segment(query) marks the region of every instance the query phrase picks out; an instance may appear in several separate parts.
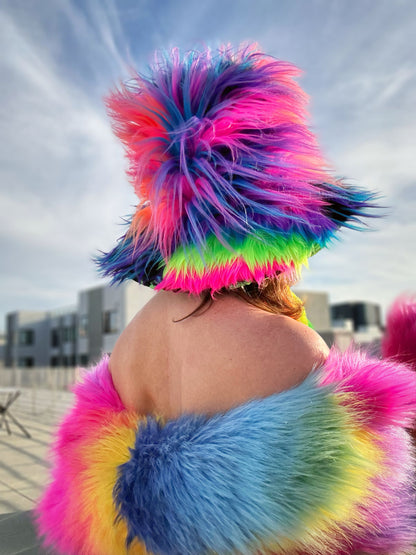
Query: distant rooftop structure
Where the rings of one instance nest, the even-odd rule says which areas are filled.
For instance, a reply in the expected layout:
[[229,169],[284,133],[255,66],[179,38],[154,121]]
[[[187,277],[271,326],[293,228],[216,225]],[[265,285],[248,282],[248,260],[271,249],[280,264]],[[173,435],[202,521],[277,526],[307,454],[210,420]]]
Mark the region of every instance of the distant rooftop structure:
[[382,329],[381,316],[381,309],[378,304],[364,301],[350,301],[348,302],[336,303],[331,305],[331,315],[334,322],[338,321],[349,320],[353,323],[354,332],[365,332],[372,328]]
[[363,301],[350,301],[348,302],[336,303],[331,306],[332,325],[334,330],[343,330],[350,329],[353,333],[353,338],[355,343],[365,347],[374,355],[380,355],[380,349],[381,341],[383,334],[383,329],[381,317],[381,307],[375,303]]

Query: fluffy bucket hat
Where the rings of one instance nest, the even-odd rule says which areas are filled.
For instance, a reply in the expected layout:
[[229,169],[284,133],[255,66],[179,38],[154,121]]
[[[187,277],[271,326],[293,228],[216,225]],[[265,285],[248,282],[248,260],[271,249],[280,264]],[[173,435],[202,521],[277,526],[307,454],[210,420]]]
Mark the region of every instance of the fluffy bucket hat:
[[307,97],[295,80],[300,71],[291,64],[262,53],[254,44],[239,48],[223,47],[215,51],[207,50],[182,52],[177,49],[157,54],[147,75],[137,75],[107,97],[107,106],[114,123],[114,132],[123,143],[129,161],[128,176],[139,199],[136,212],[128,221],[128,229],[113,250],[97,259],[102,271],[117,283],[129,278],[156,289],[177,290],[198,294],[205,290],[216,291],[249,282],[261,282],[280,273],[293,283],[310,256],[328,245],[342,227],[362,228],[361,217],[370,215],[375,199],[374,193],[347,185],[333,176],[322,156],[315,137],[308,127],[306,109]]

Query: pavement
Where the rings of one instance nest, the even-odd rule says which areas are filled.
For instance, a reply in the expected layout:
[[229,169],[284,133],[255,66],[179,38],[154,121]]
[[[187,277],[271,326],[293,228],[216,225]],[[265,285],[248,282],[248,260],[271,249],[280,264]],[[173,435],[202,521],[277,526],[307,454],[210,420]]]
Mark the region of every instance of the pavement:
[[48,476],[47,454],[55,422],[51,417],[37,417],[24,412],[12,411],[14,415],[27,429],[32,437],[28,438],[10,421],[10,427],[12,434],[9,436],[4,426],[0,430],[0,555],[45,555],[49,552],[40,547],[40,543],[36,535],[31,516],[31,511],[34,507],[37,499],[47,482]]
[[50,444],[53,424],[32,418],[22,417],[17,413],[13,413],[27,429],[32,437],[28,438],[12,423],[10,423],[12,434],[8,435],[4,427],[0,429],[0,514],[32,509],[47,480],[47,475],[48,464],[46,460],[48,448]]
[[34,525],[33,526],[32,516],[30,511],[21,511],[13,513],[0,515],[0,555],[53,555],[53,553],[42,548],[40,541],[37,537]]

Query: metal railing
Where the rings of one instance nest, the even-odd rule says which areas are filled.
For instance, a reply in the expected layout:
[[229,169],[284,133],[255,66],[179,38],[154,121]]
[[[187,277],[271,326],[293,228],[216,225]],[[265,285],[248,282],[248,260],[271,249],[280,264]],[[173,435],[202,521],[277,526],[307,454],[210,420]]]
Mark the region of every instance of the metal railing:
[[79,378],[79,369],[71,367],[65,368],[37,367],[29,368],[0,368],[0,387],[13,387],[19,389],[21,394],[12,408],[22,415],[44,419],[54,423],[62,416],[72,403],[73,395],[70,388]]
[[70,387],[79,379],[79,368],[71,367],[60,368],[44,367],[38,367],[22,368],[17,367],[13,368],[0,368],[0,386],[5,387],[32,388],[39,388],[58,391],[68,391]]

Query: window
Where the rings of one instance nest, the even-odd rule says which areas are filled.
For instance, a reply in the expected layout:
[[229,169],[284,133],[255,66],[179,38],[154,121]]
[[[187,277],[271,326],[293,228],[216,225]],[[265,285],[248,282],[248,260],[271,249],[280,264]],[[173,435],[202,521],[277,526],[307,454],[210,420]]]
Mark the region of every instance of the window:
[[63,342],[66,343],[71,342],[72,344],[75,340],[75,328],[72,324],[72,326],[67,326],[63,328]]
[[88,315],[81,315],[79,321],[79,336],[82,337],[87,337],[88,329]]
[[33,367],[34,365],[34,361],[33,357],[23,357],[19,359],[19,367]]
[[69,358],[69,365],[73,367],[77,366],[76,365],[76,357],[75,355],[71,355]]
[[118,318],[118,314],[116,310],[113,310],[109,311],[105,311],[103,315],[103,332],[106,333],[116,333],[119,331]]
[[58,367],[59,365],[59,358],[56,356],[52,356],[50,359],[50,366],[53,367]]
[[79,362],[81,366],[87,366],[89,361],[88,359],[88,355],[86,354],[81,354],[79,357]]
[[75,326],[73,325],[67,327],[67,332],[68,342],[74,343],[75,341]]
[[57,328],[53,328],[51,331],[51,346],[54,347],[58,347],[60,343],[59,338],[59,331]]
[[34,330],[30,329],[23,329],[19,330],[19,345],[23,346],[32,345],[34,344]]

